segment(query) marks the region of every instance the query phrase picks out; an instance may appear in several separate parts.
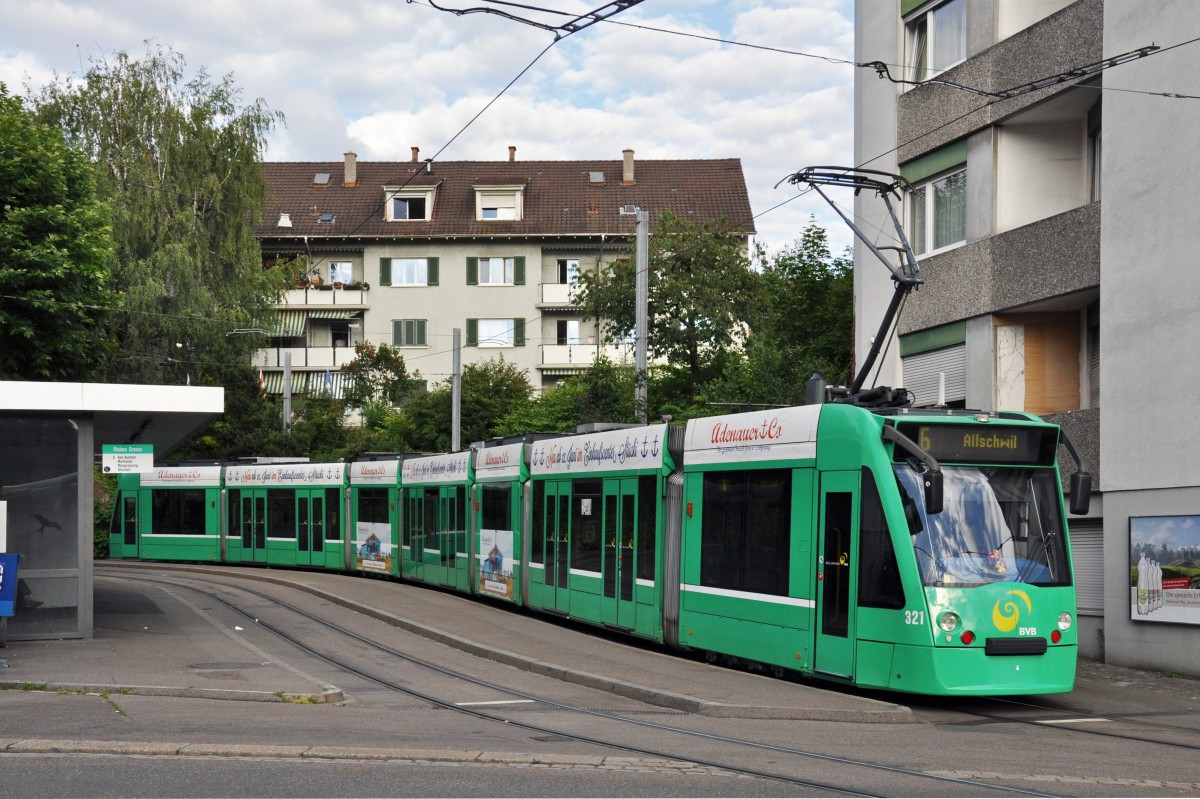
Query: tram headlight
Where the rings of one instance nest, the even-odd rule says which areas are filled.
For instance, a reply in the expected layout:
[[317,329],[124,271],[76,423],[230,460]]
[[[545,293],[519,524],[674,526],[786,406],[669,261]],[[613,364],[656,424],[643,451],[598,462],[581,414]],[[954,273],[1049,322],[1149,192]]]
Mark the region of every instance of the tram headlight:
[[1063,612],[1059,614],[1058,625],[1059,629],[1065,632],[1071,628],[1073,621],[1072,615],[1068,612]]
[[960,617],[955,613],[951,612],[947,612],[940,615],[938,619],[939,627],[944,631],[949,633],[957,629],[961,621]]

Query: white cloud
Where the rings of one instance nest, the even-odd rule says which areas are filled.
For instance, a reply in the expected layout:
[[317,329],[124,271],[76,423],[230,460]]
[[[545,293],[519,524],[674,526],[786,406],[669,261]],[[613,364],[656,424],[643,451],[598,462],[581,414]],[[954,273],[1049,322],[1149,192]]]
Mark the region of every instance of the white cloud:
[[[852,3],[840,0],[652,0],[560,41],[439,156],[444,159],[504,159],[510,144],[526,159],[617,158],[625,147],[635,148],[639,158],[741,158],[761,239],[775,247],[791,243],[814,213],[838,248],[851,240],[848,231],[819,198],[809,195],[768,211],[797,193],[793,187],[772,188],[785,175],[810,164],[849,164],[852,157],[852,66],[794,54],[800,52],[844,60],[853,58]],[[270,137],[268,159],[335,161],[348,149],[365,159],[408,159],[410,146],[420,146],[422,157],[432,157],[552,41],[549,33],[486,14],[459,16],[439,12],[422,3],[377,3],[358,0],[336,4],[305,0],[217,1],[203,4],[155,3],[115,0],[99,6],[79,0],[0,0],[0,79],[19,94],[27,76],[36,89],[57,74],[80,75],[90,59],[103,59],[122,49],[139,55],[148,39],[183,53],[191,70],[204,66],[215,77],[231,72],[246,101],[260,98],[287,116],[287,126]],[[599,5],[575,0],[546,4],[579,13]],[[718,43],[709,39],[734,41],[787,52]]]

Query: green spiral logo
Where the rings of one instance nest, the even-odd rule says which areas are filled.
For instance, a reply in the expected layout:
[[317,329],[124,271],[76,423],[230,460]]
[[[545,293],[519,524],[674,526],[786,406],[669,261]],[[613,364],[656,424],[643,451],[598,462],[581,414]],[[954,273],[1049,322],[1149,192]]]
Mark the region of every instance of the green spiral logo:
[[1021,615],[1019,606],[1014,597],[1022,599],[1025,605],[1026,613],[1032,613],[1032,604],[1028,595],[1024,591],[1012,590],[1009,597],[1003,597],[999,599],[993,609],[992,617],[994,625],[1002,632],[1011,632],[1017,625]]

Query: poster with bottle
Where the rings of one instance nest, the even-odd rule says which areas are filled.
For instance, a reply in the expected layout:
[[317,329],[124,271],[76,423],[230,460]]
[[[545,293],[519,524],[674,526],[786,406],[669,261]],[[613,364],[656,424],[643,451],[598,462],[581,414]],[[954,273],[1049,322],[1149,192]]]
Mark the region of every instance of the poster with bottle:
[[1130,518],[1130,618],[1135,621],[1200,624],[1200,516],[1149,516]]

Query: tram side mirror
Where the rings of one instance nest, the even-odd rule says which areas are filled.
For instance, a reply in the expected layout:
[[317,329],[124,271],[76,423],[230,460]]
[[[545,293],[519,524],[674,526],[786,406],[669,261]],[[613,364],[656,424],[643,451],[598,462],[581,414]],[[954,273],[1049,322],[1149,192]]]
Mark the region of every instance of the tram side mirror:
[[926,511],[930,515],[941,513],[943,509],[943,475],[940,471],[927,471],[924,475],[924,487]]
[[1084,515],[1088,513],[1090,505],[1091,483],[1091,474],[1086,472],[1075,472],[1070,478],[1070,513],[1074,515]]

